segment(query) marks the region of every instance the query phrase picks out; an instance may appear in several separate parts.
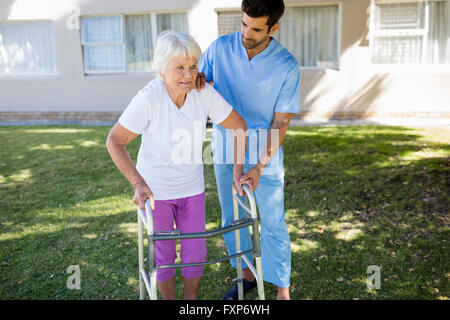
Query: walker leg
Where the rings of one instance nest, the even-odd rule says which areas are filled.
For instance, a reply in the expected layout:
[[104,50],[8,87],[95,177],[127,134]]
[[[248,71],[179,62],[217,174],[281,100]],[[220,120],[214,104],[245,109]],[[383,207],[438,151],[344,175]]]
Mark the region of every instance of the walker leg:
[[[155,250],[154,245],[153,234],[152,235],[148,235],[148,249],[149,253],[148,256],[149,262],[150,284],[150,299],[153,300],[157,300],[157,286],[156,277],[155,256]],[[152,232],[153,233],[153,229]]]
[[[259,229],[259,225],[258,221],[256,221],[252,228],[253,244],[254,249],[255,247],[255,254],[256,274],[258,294],[260,300],[265,300],[263,274],[261,257],[260,234]],[[254,206],[253,208],[254,212],[255,217],[256,215],[256,206]]]
[[[237,274],[238,294],[238,298],[239,300],[243,300],[243,277],[241,260],[241,256],[240,256],[236,258],[237,270]],[[239,229],[235,231],[235,248],[237,254],[241,251],[240,246],[240,229]],[[233,201],[234,219],[235,221],[239,219],[239,213],[238,204],[237,200],[233,197]]]
[[144,267],[144,253],[143,232],[143,224],[140,216],[138,211],[138,244],[139,266],[139,284],[140,300],[144,300],[145,298],[145,284],[142,276],[141,271]]
[[258,295],[260,300],[265,300],[264,289],[264,284],[262,278],[263,280],[262,268],[261,255],[259,254],[260,255],[255,255],[256,268],[257,272],[257,283]]
[[150,273],[150,281],[152,300],[157,300],[157,287],[156,274],[156,270],[152,270],[154,271]]

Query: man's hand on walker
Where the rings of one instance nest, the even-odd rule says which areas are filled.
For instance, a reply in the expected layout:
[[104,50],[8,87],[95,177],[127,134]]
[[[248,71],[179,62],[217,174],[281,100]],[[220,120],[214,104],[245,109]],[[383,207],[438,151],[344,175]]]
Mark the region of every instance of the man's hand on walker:
[[242,196],[246,194],[244,192],[242,189],[240,180],[242,176],[244,176],[243,166],[237,166],[235,165],[233,169],[233,179],[236,189],[237,193]]
[[153,211],[155,209],[155,205],[153,193],[145,182],[141,182],[136,185],[134,198],[133,200],[134,204],[138,205],[141,210],[145,210],[145,201],[146,199],[150,199],[150,205]]
[[247,173],[240,178],[240,184],[248,184],[253,193],[255,191],[259,183],[259,180],[263,170],[263,168],[258,164],[253,167],[249,169]]

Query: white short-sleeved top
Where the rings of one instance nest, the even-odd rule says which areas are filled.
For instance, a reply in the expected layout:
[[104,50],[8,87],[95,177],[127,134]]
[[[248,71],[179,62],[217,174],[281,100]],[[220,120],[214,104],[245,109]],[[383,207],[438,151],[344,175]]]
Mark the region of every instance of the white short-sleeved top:
[[118,121],[125,128],[137,134],[142,134],[142,140],[137,159],[136,168],[153,192],[155,200],[164,200],[177,199],[196,195],[204,192],[204,186],[202,148],[206,132],[206,125],[208,117],[215,123],[219,124],[227,118],[233,109],[215,89],[207,83],[205,88],[198,93],[195,89],[187,94],[184,104],[179,110],[171,99],[164,83],[159,77],[148,83],[132,100],[122,114]]

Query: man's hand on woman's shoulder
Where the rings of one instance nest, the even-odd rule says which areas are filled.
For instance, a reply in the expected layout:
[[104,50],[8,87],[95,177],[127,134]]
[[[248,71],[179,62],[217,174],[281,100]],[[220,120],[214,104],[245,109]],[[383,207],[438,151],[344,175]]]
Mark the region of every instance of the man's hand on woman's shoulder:
[[[197,92],[199,92],[203,89],[205,88],[206,78],[205,74],[200,72],[197,74],[196,83],[196,88]],[[213,86],[215,84],[211,81],[208,83]]]

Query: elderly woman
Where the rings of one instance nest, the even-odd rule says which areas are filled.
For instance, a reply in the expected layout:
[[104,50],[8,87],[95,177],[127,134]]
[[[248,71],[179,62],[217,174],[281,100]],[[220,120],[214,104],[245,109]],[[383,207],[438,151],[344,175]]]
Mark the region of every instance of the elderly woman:
[[[143,209],[145,200],[150,199],[153,215],[155,230],[172,231],[175,224],[182,233],[205,232],[205,199],[202,154],[202,146],[206,131],[206,123],[208,117],[214,122],[234,131],[235,177],[238,192],[242,193],[239,180],[243,175],[243,163],[246,143],[239,143],[239,139],[245,140],[246,124],[237,112],[208,83],[202,91],[193,90],[196,86],[197,72],[197,62],[201,55],[201,50],[193,38],[189,35],[167,31],[159,36],[155,49],[153,64],[159,76],[148,83],[132,100],[110,132],[107,141],[107,147],[113,161],[135,190],[134,203]],[[183,263],[205,262],[206,256],[206,239],[182,239],[180,256]],[[197,299],[203,266],[183,267],[184,299]],[[164,299],[175,299],[175,270],[171,268],[157,270],[158,287]],[[177,256],[175,241],[156,241],[155,246],[157,265],[173,264]],[[143,136],[135,167],[126,149],[126,145],[139,135]]]

